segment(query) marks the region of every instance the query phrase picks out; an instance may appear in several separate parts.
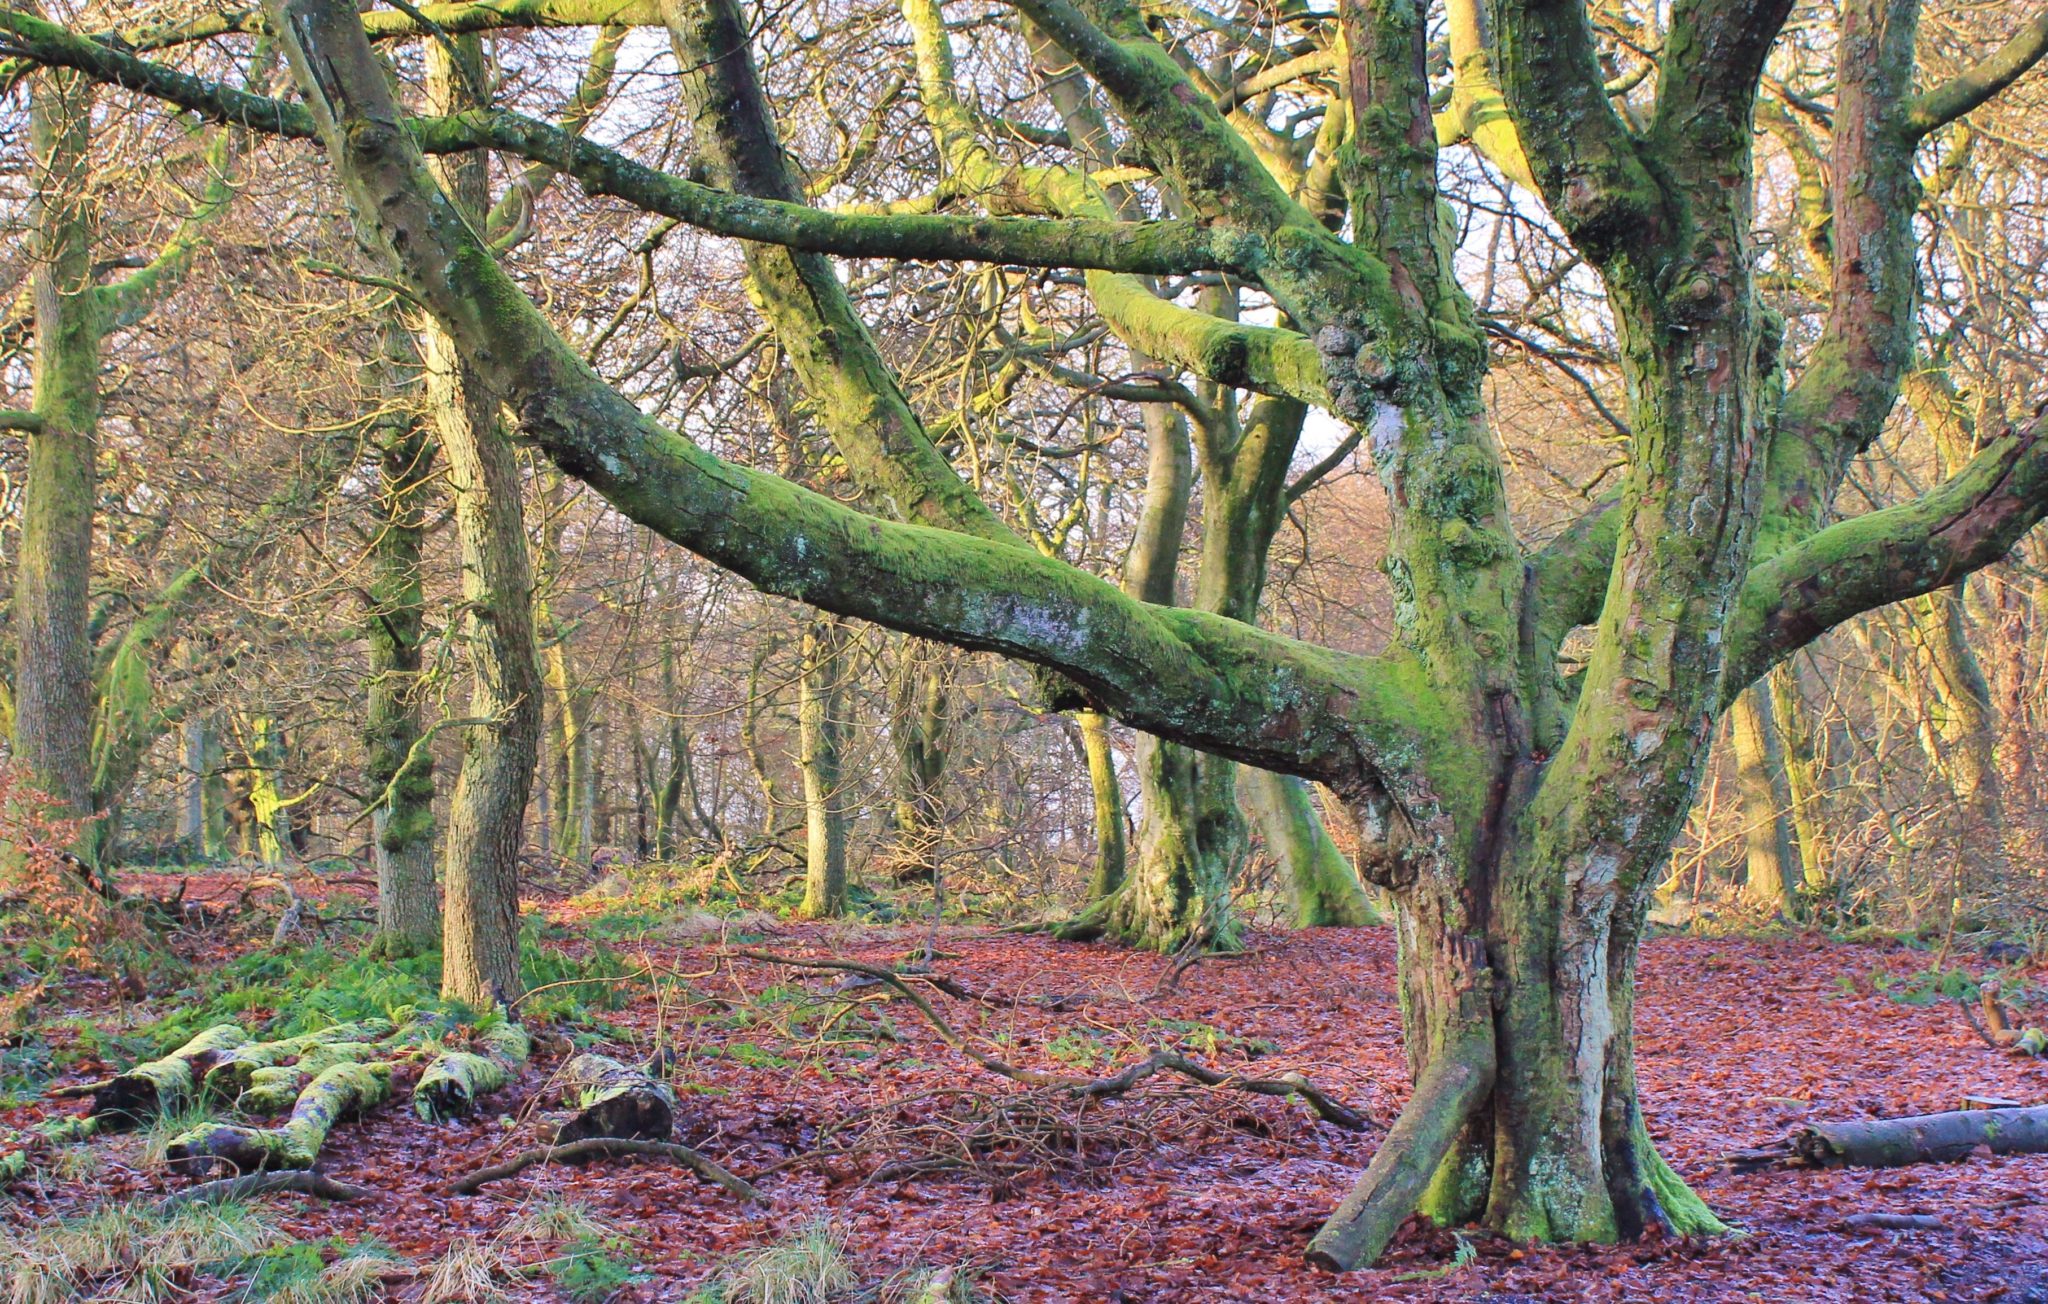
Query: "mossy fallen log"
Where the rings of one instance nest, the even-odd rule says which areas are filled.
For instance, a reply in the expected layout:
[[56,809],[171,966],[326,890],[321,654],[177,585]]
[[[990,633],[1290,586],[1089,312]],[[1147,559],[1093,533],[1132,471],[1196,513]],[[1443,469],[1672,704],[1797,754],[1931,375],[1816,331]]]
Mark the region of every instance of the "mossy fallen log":
[[641,1067],[631,1066],[604,1055],[585,1053],[574,1057],[562,1068],[563,1103],[578,1110],[572,1117],[553,1125],[545,1139],[558,1146],[597,1137],[660,1141],[668,1139],[673,1132],[676,1101],[672,1089]]
[[288,1121],[274,1128],[256,1128],[226,1124],[205,1124],[175,1138],[166,1149],[167,1160],[177,1171],[203,1174],[250,1173],[265,1169],[311,1169],[334,1126],[344,1119],[359,1116],[383,1102],[390,1095],[391,1067],[388,1063],[345,1063],[332,1066],[313,1079],[299,1094]]
[[1809,1165],[1823,1167],[1882,1167],[1963,1160],[1982,1148],[1994,1154],[2048,1154],[2048,1105],[2025,1108],[1957,1111],[1898,1118],[1804,1125],[1793,1132],[1788,1142],[1795,1155]]
[[425,1121],[438,1122],[473,1114],[480,1099],[508,1086],[532,1053],[529,1036],[516,1023],[504,1022],[479,1032],[475,1040],[478,1051],[445,1051],[428,1066],[414,1089],[413,1101],[416,1114]]
[[150,1119],[171,1112],[196,1099],[200,1082],[220,1058],[249,1042],[249,1036],[237,1025],[223,1024],[209,1028],[163,1058],[139,1064],[105,1083],[93,1094],[92,1115],[101,1120],[101,1130],[108,1131],[137,1126]]
[[[272,1041],[248,1043],[222,1054],[203,1077],[204,1092],[209,1099],[232,1102],[248,1089],[257,1070],[299,1063],[318,1046],[367,1043],[389,1036],[395,1028],[388,1019],[368,1019],[357,1022],[338,1024],[316,1032]],[[307,1072],[309,1078],[319,1071],[314,1069]]]
[[0,1186],[14,1185],[23,1181],[35,1170],[27,1150],[17,1150],[0,1156]]

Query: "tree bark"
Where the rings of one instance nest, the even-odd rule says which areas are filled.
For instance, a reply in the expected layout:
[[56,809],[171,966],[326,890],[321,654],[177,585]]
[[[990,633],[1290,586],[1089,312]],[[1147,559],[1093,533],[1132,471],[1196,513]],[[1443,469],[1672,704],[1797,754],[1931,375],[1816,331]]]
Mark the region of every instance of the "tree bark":
[[[442,995],[485,1011],[520,996],[518,953],[519,860],[541,729],[541,683],[535,652],[531,582],[517,459],[495,422],[499,403],[440,326],[430,323],[422,330],[428,401],[448,462],[461,560],[465,637],[473,687],[462,764],[451,803],[445,843]],[[430,98],[446,110],[461,107],[466,87],[481,86],[485,73],[476,37],[454,41],[468,70],[459,72],[446,43],[426,43]],[[483,156],[468,154],[439,163],[440,182],[467,213],[478,216],[488,209]]]
[[1104,902],[1122,886],[1126,879],[1125,815],[1122,792],[1106,720],[1099,712],[1085,711],[1076,713],[1091,790],[1096,851],[1088,881],[1087,902]]
[[391,954],[411,954],[433,947],[440,938],[441,914],[434,860],[434,760],[420,721],[420,700],[425,603],[422,554],[436,450],[415,407],[417,358],[411,342],[394,322],[385,331],[384,354],[376,365],[385,402],[394,409],[383,419],[378,449],[382,526],[372,548],[366,639],[370,653],[364,734],[368,755],[364,773],[372,788],[372,846],[378,893],[375,944]]
[[1305,785],[1300,780],[1251,767],[1241,767],[1238,777],[1239,799],[1253,812],[1269,855],[1274,858],[1290,900],[1295,927],[1361,927],[1380,923],[1380,917],[1360,885],[1355,869],[1336,846],[1317,815]]
[[[92,814],[91,723],[93,719],[92,646],[88,628],[96,481],[96,437],[100,408],[98,373],[103,317],[92,268],[95,205],[89,193],[88,134],[94,99],[94,83],[76,72],[53,70],[37,74],[31,82],[30,147],[36,184],[29,213],[35,346],[33,409],[39,424],[29,435],[13,614],[16,648],[13,754],[59,817],[83,817]],[[80,846],[89,849],[97,839],[81,834]]]
[[807,616],[802,638],[798,720],[798,766],[803,785],[807,835],[805,892],[797,913],[804,918],[837,917],[845,912],[847,895],[847,821],[841,764],[847,722],[843,689],[848,635],[844,625],[828,615]]
[[1746,856],[1745,892],[1752,903],[1761,908],[1791,916],[1796,908],[1792,862],[1792,842],[1786,814],[1791,802],[1784,790],[1784,755],[1766,685],[1756,684],[1737,696],[1728,713],[1737,777]]

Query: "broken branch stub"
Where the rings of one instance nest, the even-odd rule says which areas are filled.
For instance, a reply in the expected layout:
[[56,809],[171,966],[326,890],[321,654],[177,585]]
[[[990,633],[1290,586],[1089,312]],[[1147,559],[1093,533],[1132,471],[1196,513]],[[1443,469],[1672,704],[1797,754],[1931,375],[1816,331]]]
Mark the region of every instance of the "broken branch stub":
[[415,1113],[426,1122],[442,1122],[474,1113],[478,1100],[508,1086],[531,1053],[531,1040],[519,1025],[505,1021],[479,1033],[475,1041],[482,1051],[445,1051],[430,1064],[415,1087],[413,1098]]
[[237,1025],[223,1024],[206,1029],[169,1055],[137,1065],[95,1090],[90,1114],[101,1121],[102,1130],[110,1131],[137,1126],[150,1119],[174,1111],[195,1098],[204,1075],[220,1058],[249,1042],[248,1035]]
[[587,1053],[574,1056],[562,1070],[564,1103],[579,1111],[555,1127],[549,1140],[557,1146],[597,1137],[666,1141],[673,1131],[676,1100],[671,1088],[642,1069],[599,1054]]

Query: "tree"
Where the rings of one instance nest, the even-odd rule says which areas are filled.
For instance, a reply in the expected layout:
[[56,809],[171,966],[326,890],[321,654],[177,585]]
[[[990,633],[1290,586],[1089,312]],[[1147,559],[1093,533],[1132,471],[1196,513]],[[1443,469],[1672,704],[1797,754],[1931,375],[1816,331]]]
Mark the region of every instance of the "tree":
[[[1823,331],[1795,360],[1755,288],[1753,114],[1757,85],[1790,6],[1687,0],[1673,9],[1648,102],[1618,110],[1582,6],[1493,0],[1490,56],[1521,153],[1554,221],[1603,282],[1628,387],[1630,439],[1621,492],[1534,552],[1513,532],[1482,390],[1487,352],[1440,216],[1423,13],[1400,5],[1347,4],[1331,31],[1338,126],[1315,184],[1345,196],[1352,240],[1325,225],[1260,153],[1260,126],[1232,116],[1127,5],[1015,0],[1105,94],[1148,170],[1190,215],[1137,224],[1101,214],[1085,179],[1058,168],[955,178],[996,214],[834,212],[696,185],[504,111],[407,120],[371,50],[363,21],[344,0],[271,0],[308,107],[242,97],[14,14],[0,19],[22,49],[208,112],[319,138],[395,269],[544,453],[635,520],[776,593],[907,633],[1028,660],[1055,676],[1053,691],[1169,741],[1326,784],[1368,836],[1367,874],[1393,894],[1402,941],[1402,1005],[1417,1088],[1356,1191],[1313,1243],[1313,1256],[1337,1268],[1370,1261],[1413,1208],[1454,1223],[1476,1215],[1511,1235],[1590,1240],[1718,1226],[1652,1146],[1637,1099],[1632,1030],[1634,968],[1650,886],[1688,809],[1716,719],[1736,696],[1804,643],[1865,610],[1933,592],[2000,558],[2048,512],[2048,426],[1990,430],[1956,473],[1911,501],[1829,522],[1846,469],[1891,409],[1913,350],[1915,147],[2026,71],[2048,45],[2043,23],[1951,82],[1915,87],[1916,0],[1851,0],[1840,12],[1840,87],[1832,108],[1831,295]],[[853,479],[888,515],[868,514],[714,455],[645,415],[568,348],[435,184],[419,153],[489,148],[543,159],[600,189],[716,232],[812,253],[988,261],[1079,270],[1105,320],[1130,346],[1208,380],[1321,407],[1359,437],[1388,493],[1396,640],[1370,656],[1299,643],[1220,614],[1144,603],[1015,539],[936,453],[887,371],[866,372],[857,321],[821,330],[827,295],[764,310],[792,355],[819,346],[806,383]],[[724,0],[664,0],[660,15],[702,79],[735,90],[696,97],[703,138],[745,127],[762,143],[746,28]],[[1289,326],[1247,325],[1141,292],[1136,276],[1232,276],[1269,296]],[[1590,626],[1584,673],[1568,683],[1555,664],[1565,635]],[[869,406],[870,419],[834,421],[830,380]]]

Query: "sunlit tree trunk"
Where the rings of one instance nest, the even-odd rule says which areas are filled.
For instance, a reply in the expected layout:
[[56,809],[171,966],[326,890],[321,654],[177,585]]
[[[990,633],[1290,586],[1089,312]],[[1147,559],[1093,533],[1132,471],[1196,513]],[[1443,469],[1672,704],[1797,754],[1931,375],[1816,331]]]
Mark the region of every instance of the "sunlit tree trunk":
[[1767,686],[1759,683],[1739,694],[1728,713],[1744,837],[1746,874],[1745,893],[1756,906],[1790,915],[1795,907],[1792,865],[1792,841],[1786,813],[1791,802],[1784,789],[1784,751],[1775,722]]
[[1125,815],[1122,790],[1106,720],[1099,712],[1085,711],[1075,713],[1091,790],[1095,844],[1094,857],[1088,879],[1087,899],[1090,903],[1104,901],[1122,886],[1126,877]]
[[14,756],[60,816],[85,816],[92,812],[91,730],[93,717],[92,647],[88,629],[96,481],[96,434],[100,408],[98,372],[102,317],[92,264],[95,207],[88,193],[87,142],[94,97],[92,83],[77,73],[48,70],[31,79],[29,131],[33,181],[29,218],[35,347],[33,411],[40,425],[29,433],[13,614],[16,647]]
[[830,616],[810,616],[803,629],[798,712],[798,766],[803,786],[807,833],[805,892],[797,913],[804,918],[833,917],[845,913],[847,893],[847,823],[841,765],[847,722],[843,689],[846,672],[847,632],[843,623]]
[[[541,682],[535,651],[531,582],[517,455],[496,426],[498,402],[440,327],[431,324],[422,332],[428,403],[448,464],[461,562],[465,644],[473,680],[469,722],[464,726],[462,765],[450,807],[444,850],[443,995],[484,1009],[520,995],[518,955],[519,866],[525,811],[533,784],[541,724]],[[477,37],[452,38],[462,64],[442,41],[425,45],[430,99],[445,111],[462,105],[487,76]],[[467,213],[479,216],[489,208],[483,155],[453,156],[436,164],[440,183]]]

